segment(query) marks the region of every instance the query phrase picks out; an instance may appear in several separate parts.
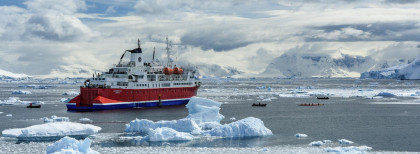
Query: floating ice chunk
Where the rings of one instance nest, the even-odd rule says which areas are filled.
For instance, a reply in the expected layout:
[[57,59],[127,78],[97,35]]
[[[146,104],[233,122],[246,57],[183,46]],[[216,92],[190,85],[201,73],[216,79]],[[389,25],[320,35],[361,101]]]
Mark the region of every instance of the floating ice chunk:
[[5,137],[15,137],[21,140],[41,140],[46,139],[48,140],[52,138],[60,138],[66,136],[76,136],[80,137],[81,136],[86,137],[94,134],[101,130],[101,128],[93,125],[68,122],[60,122],[56,123],[47,123],[38,125],[34,125],[29,127],[23,128],[18,128],[3,130],[1,134]]
[[72,98],[62,98],[61,97],[60,102],[68,103],[71,99]]
[[350,144],[355,143],[346,139],[341,139],[337,141],[339,141],[339,144]]
[[0,112],[1,115],[3,112]]
[[67,92],[62,95],[79,95],[79,93],[74,91],[69,91],[71,92]]
[[300,138],[305,138],[309,136],[305,134],[296,133],[298,134],[295,134],[295,137]]
[[354,146],[351,146],[347,147],[341,147],[327,148],[323,149],[327,152],[344,153],[363,153],[367,151],[372,150],[372,148],[367,146],[360,146],[358,147]]
[[250,117],[228,124],[222,125],[218,127],[214,128],[210,131],[210,135],[212,136],[229,137],[246,137],[261,136],[265,136],[272,135],[272,131],[264,126],[264,123],[260,119],[252,117]]
[[27,101],[23,101],[19,100],[19,97],[9,97],[9,98],[8,100],[0,101],[0,105],[14,105],[23,104],[27,104],[31,102]]
[[308,145],[315,146],[320,146],[324,144],[322,141],[314,141],[312,142]]
[[12,114],[7,114],[6,116],[10,117],[14,116]]
[[393,94],[388,92],[381,92],[376,95],[377,96],[388,97],[392,97],[397,96]]
[[169,121],[161,120],[163,121],[154,122],[150,120],[144,119],[140,119],[142,120],[137,119],[132,121],[128,124],[126,124],[126,128],[125,131],[128,132],[133,132],[148,133],[149,130],[164,127],[168,127],[180,132],[191,132],[196,131],[201,129],[199,127],[193,120],[184,118],[184,119],[175,120]]
[[51,116],[51,118],[45,117],[41,118],[45,123],[50,122],[68,122],[69,120],[69,118],[67,117],[57,117],[56,115],[52,115],[54,116]]
[[88,118],[82,118],[80,119],[79,120],[79,121],[84,122],[89,122],[89,123],[93,121]]
[[332,141],[330,140],[324,140],[321,142],[326,143],[332,143]]
[[225,117],[219,113],[220,109],[220,107],[222,103],[218,102],[208,99],[197,97],[192,97],[186,106],[188,109],[189,113],[190,114],[186,117],[196,121],[194,122],[200,126],[205,124],[202,123],[211,122],[215,122],[220,123],[220,121]]
[[236,118],[235,117],[231,117],[230,120],[236,120]]
[[163,127],[159,128],[154,129],[156,130],[151,130],[148,132],[149,140],[153,142],[160,141],[187,141],[192,140],[195,138],[191,134],[183,132],[179,132],[171,128]]
[[19,90],[16,90],[12,91],[12,94],[33,94],[29,91]]
[[266,98],[261,101],[268,102],[272,100],[270,98]]
[[90,147],[92,141],[88,138],[85,139],[81,141],[79,141],[73,138],[66,136],[65,137],[61,139],[53,144],[48,146],[47,149],[46,153],[49,154],[53,154],[51,153],[58,154],[99,154],[99,152],[92,150]]

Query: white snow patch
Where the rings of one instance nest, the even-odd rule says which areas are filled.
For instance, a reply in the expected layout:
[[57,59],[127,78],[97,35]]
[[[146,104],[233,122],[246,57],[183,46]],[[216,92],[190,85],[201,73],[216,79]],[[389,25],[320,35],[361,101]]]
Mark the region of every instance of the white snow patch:
[[12,91],[12,94],[33,94],[29,91],[19,90],[16,90]]
[[308,135],[299,133],[295,134],[295,137],[300,138],[304,138],[308,137]]
[[212,136],[229,137],[246,137],[263,136],[267,136],[272,135],[272,131],[264,126],[264,123],[260,119],[252,117],[250,117],[228,124],[222,125],[218,127],[214,128],[210,131],[210,135]]
[[53,144],[48,146],[46,152],[48,154],[94,154],[99,154],[99,152],[95,151],[90,148],[91,142],[92,142],[91,139],[87,138],[83,140],[79,141],[73,138],[66,136],[65,137],[61,139]]
[[355,143],[346,139],[339,139],[338,142],[339,140],[339,144],[352,144]]
[[162,141],[187,141],[192,140],[195,138],[191,134],[183,132],[179,132],[171,128],[163,127],[159,128],[157,128],[153,130],[150,130],[148,134],[149,138],[149,140],[153,142]]
[[2,135],[5,137],[15,137],[21,139],[26,139],[30,140],[31,138],[38,137],[36,138],[43,137],[53,137],[76,136],[87,136],[92,135],[96,133],[101,130],[101,128],[93,125],[88,124],[84,124],[69,122],[59,122],[57,123],[48,123],[37,125],[29,126],[31,127],[21,128],[7,129],[2,131]]

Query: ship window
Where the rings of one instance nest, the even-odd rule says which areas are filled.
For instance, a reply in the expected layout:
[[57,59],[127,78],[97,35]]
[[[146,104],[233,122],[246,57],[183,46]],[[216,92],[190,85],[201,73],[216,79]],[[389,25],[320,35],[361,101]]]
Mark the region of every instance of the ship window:
[[144,75],[139,75],[138,77],[139,79],[143,79],[144,77]]

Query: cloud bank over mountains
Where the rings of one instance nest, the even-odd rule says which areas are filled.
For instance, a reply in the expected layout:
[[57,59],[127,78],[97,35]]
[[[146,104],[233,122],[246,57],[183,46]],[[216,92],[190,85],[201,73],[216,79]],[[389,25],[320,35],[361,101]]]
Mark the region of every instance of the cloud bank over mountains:
[[[164,59],[164,40],[167,35],[173,43],[174,60],[200,65],[207,70],[213,70],[217,68],[232,68],[250,76],[266,72],[267,68],[280,69],[271,64],[287,56],[296,55],[302,56],[339,58],[341,54],[353,57],[366,58],[375,63],[370,67],[363,67],[359,69],[376,69],[386,63],[391,66],[393,64],[404,63],[418,55],[420,40],[420,1],[414,0],[397,1],[393,0],[375,0],[371,1],[325,0],[268,1],[242,0],[225,1],[179,0],[172,1],[164,0],[112,0],[108,1],[92,0],[35,0],[15,1],[6,0],[0,3],[0,66],[7,71],[45,77],[84,76],[89,75],[95,71],[102,71],[116,63],[124,50],[135,48],[137,39],[141,39],[146,56],[151,56],[154,46],[157,50],[157,58]],[[298,63],[297,69],[306,69]],[[358,69],[348,71],[357,73]]]

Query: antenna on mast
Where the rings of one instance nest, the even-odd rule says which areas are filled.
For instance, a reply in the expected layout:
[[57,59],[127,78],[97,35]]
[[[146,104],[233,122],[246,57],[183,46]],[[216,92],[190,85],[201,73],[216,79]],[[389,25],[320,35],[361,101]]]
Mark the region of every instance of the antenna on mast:
[[140,50],[140,40],[138,38],[138,47]]
[[154,48],[152,61],[154,62],[155,60],[154,61],[155,57],[155,46]]

